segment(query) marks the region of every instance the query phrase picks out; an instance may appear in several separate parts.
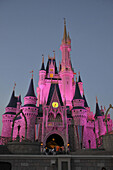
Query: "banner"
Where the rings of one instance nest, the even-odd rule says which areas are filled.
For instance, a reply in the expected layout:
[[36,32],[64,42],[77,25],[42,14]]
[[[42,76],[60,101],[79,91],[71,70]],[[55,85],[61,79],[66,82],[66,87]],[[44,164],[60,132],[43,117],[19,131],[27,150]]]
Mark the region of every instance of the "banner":
[[39,138],[40,126],[40,124],[35,124],[35,140],[38,140]]

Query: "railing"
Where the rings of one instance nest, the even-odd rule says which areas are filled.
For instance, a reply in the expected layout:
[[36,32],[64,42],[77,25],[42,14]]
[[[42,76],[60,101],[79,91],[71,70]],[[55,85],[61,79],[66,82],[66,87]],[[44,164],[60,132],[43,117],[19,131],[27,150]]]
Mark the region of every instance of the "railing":
[[62,127],[63,126],[63,122],[48,122],[47,126],[52,127],[53,126],[58,127],[58,126]]
[[0,136],[0,145],[5,145],[12,139],[9,137],[4,137]]
[[33,142],[31,140],[27,139],[26,139],[23,137],[20,138],[18,135],[15,139],[14,137],[11,141],[11,137],[4,137],[0,136],[0,145],[5,145],[9,142],[24,142],[22,141],[29,142]]

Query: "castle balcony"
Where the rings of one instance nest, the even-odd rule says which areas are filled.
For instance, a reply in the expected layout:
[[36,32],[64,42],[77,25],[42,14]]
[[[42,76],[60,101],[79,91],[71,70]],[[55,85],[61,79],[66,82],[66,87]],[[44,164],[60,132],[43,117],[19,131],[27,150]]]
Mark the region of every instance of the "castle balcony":
[[63,122],[48,122],[47,125],[49,127],[63,127]]

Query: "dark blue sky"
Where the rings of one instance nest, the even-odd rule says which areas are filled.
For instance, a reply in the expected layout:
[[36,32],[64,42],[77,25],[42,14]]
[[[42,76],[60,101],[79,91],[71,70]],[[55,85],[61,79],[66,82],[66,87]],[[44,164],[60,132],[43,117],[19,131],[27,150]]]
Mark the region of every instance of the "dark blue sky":
[[98,97],[99,103],[101,105],[108,107],[110,103],[113,104],[113,34],[113,0],[44,0],[1,0],[0,3],[0,80],[0,123],[2,118],[2,114],[5,112],[5,108],[9,101],[13,88],[15,81],[16,83],[16,95],[22,94],[22,99],[26,94],[30,80],[31,76],[29,72],[34,69],[34,74],[35,90],[38,84],[38,73],[41,66],[42,54],[44,54],[46,63],[48,55],[53,56],[53,50],[55,50],[56,55],[57,67],[60,59],[61,62],[61,57],[60,46],[63,35],[63,18],[66,17],[67,27],[67,31],[69,31],[72,42],[71,60],[75,71],[76,72],[80,71],[82,80],[84,84],[84,88],[85,94],[92,111],[95,112],[95,108],[96,96]]

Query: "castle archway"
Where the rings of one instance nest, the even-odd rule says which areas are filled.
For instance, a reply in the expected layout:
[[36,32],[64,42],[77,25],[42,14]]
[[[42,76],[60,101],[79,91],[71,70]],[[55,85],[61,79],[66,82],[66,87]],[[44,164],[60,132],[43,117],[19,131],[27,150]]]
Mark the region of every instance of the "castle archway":
[[51,135],[47,138],[46,143],[46,147],[51,148],[51,149],[56,147],[60,147],[59,148],[64,146],[64,142],[61,136],[57,134],[55,134],[55,133]]

